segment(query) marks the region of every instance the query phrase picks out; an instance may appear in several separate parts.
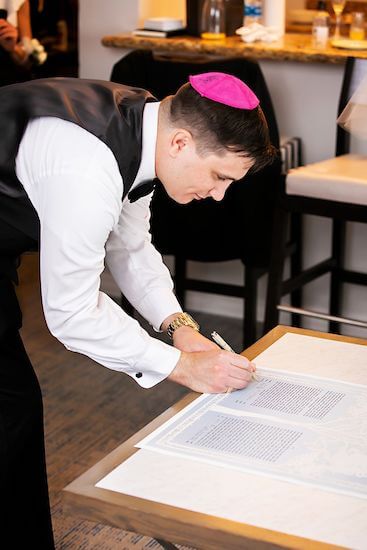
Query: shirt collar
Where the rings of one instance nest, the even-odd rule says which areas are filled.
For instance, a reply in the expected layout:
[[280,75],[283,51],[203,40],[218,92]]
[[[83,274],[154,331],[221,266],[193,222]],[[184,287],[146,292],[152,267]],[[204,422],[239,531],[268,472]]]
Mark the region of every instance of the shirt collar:
[[143,115],[142,142],[142,151],[141,160],[137,175],[131,187],[131,190],[145,180],[151,180],[156,178],[155,167],[155,156],[158,125],[158,114],[160,102],[147,102],[145,105]]

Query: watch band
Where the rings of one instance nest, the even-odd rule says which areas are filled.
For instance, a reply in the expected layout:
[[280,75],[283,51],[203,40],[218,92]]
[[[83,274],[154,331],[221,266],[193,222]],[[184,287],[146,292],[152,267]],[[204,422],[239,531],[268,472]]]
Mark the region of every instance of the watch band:
[[188,314],[188,313],[184,312],[178,315],[169,325],[167,329],[167,334],[172,340],[174,331],[181,326],[189,326],[193,328],[194,330],[199,331],[200,327],[198,323]]

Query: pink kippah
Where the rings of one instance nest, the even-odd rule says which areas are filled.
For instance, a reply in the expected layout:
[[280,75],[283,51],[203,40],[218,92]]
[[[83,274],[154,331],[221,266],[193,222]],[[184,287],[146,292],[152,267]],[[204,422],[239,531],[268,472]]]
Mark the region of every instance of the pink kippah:
[[233,75],[217,72],[209,72],[188,77],[191,85],[201,96],[226,105],[237,108],[251,110],[255,108],[259,105],[259,100],[250,88],[242,81]]

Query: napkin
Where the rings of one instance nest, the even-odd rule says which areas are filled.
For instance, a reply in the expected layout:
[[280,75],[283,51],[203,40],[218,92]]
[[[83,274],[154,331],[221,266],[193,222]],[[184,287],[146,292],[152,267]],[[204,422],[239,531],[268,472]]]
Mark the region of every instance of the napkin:
[[251,43],[256,41],[271,42],[279,40],[282,34],[280,30],[276,27],[269,26],[267,27],[261,24],[257,23],[252,23],[252,24],[238,28],[236,31],[236,34],[240,35],[242,40],[247,43]]

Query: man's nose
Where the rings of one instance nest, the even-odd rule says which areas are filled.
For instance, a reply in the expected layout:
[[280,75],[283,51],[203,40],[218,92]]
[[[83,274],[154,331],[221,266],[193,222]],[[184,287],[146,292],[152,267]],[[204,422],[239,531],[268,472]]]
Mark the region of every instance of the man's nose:
[[230,182],[215,187],[210,191],[210,195],[214,200],[219,202],[220,201],[224,198],[226,191],[228,188],[230,184]]

